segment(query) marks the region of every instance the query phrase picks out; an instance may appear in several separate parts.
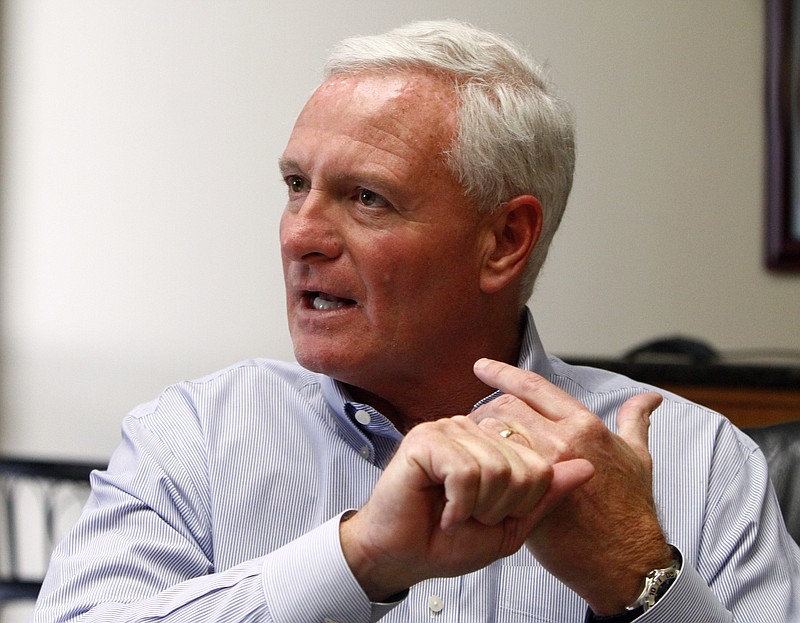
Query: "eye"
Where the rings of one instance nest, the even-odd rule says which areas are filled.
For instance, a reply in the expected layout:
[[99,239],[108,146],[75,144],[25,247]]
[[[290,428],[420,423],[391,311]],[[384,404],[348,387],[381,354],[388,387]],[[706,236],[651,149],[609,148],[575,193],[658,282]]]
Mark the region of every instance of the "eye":
[[297,175],[290,175],[285,178],[285,182],[288,188],[290,193],[299,193],[304,192],[307,188],[307,183],[305,179]]
[[361,187],[357,192],[357,200],[363,205],[367,207],[387,207],[391,205],[384,197],[370,190]]

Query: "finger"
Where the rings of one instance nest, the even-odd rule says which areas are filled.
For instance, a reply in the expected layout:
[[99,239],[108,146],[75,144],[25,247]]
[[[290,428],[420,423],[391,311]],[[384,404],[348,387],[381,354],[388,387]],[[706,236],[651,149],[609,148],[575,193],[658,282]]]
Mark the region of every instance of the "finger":
[[499,438],[508,442],[513,442],[522,445],[526,447],[530,447],[530,443],[524,433],[515,429],[514,427],[499,419],[489,416],[477,419],[478,427],[488,435],[493,438]]
[[445,420],[417,425],[409,431],[394,458],[389,464],[381,481],[396,481],[401,488],[407,488],[418,496],[438,498],[440,507],[440,523],[442,527],[458,524],[470,516],[478,489],[474,485],[478,480],[480,467],[473,457],[461,444],[454,442],[453,423]]
[[511,427],[504,421],[490,416],[484,416],[478,422],[478,428],[492,438],[500,441],[501,448],[515,451],[508,461],[514,466],[507,485],[503,487],[501,496],[497,498],[493,506],[475,517],[479,521],[488,525],[492,525],[508,517],[525,517],[531,514],[539,503],[543,495],[549,489],[553,476],[553,469],[540,454],[532,450],[528,439],[524,434]]
[[619,436],[637,453],[648,453],[648,434],[650,423],[650,414],[661,404],[663,397],[655,392],[648,392],[634,396],[626,401],[621,407],[617,416],[617,425]]
[[[528,450],[519,444],[514,444],[497,435],[488,435],[478,427],[476,423],[463,416],[457,416],[415,427],[407,436],[407,440],[412,437],[415,444],[408,458],[422,470],[418,474],[423,477],[412,486],[426,488],[432,485],[442,486],[443,495],[440,525],[443,530],[450,532],[471,518],[493,518],[498,515],[505,516],[510,511],[497,501],[505,495],[513,476],[524,470],[525,465],[518,455],[518,450]],[[541,488],[542,493],[549,483],[549,477]],[[424,438],[423,443],[416,443],[419,438]]]
[[549,487],[542,497],[537,506],[533,518],[535,524],[556,508],[565,497],[592,479],[595,473],[595,465],[584,459],[573,459],[557,463],[553,467],[553,477]]
[[476,376],[486,384],[518,398],[541,414],[552,420],[561,420],[577,410],[585,411],[583,405],[567,393],[554,385],[536,373],[528,371],[494,360],[483,358],[475,362],[473,369]]
[[487,474],[486,482],[481,484],[483,489],[491,494],[483,493],[481,498],[486,500],[486,504],[479,504],[473,516],[478,521],[487,525],[494,525],[509,517],[523,517],[531,514],[552,483],[553,469],[542,457],[522,445],[509,441],[501,441],[505,447],[514,451],[508,458],[511,470],[507,475],[503,474],[497,479],[494,474]]
[[[458,436],[454,439],[479,466],[478,478],[461,479],[458,474],[451,474],[450,481],[444,483],[449,505],[453,498],[452,510],[444,518],[444,524],[452,528],[457,517],[464,521],[470,517],[487,525],[493,525],[510,516],[523,516],[529,514],[549,486],[552,478],[552,469],[544,459],[526,446],[524,438],[516,433],[504,438],[499,433],[508,429],[505,424],[497,420],[487,421],[481,426],[465,418],[452,418],[451,426],[458,426]],[[467,496],[463,496],[463,489],[473,487]],[[519,436],[520,442],[511,441]],[[461,501],[468,501],[469,507]]]

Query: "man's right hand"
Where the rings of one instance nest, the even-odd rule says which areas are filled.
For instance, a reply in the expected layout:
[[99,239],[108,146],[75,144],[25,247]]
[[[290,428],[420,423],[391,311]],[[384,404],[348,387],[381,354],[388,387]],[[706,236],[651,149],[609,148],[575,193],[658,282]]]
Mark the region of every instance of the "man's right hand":
[[371,601],[380,601],[430,577],[452,577],[474,571],[518,550],[540,518],[552,510],[563,497],[589,480],[595,472],[589,461],[577,459],[551,465],[523,443],[511,443],[490,426],[477,424],[463,415],[418,425],[409,432],[382,476],[365,506],[340,524],[340,535],[344,555],[356,578]]

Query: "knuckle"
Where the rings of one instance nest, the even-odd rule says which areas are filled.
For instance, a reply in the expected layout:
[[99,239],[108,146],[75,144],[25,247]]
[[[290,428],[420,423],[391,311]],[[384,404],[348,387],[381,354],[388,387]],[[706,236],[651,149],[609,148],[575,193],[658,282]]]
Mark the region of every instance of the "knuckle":
[[406,433],[405,438],[407,440],[414,440],[420,437],[426,437],[430,432],[431,427],[429,422],[424,422],[426,423],[421,423],[414,426]]
[[485,465],[482,476],[489,482],[495,485],[501,485],[505,486],[512,481],[513,471],[511,466],[506,460],[502,460],[498,461],[494,461]]
[[452,482],[464,487],[472,487],[481,481],[481,476],[482,468],[474,461],[464,460],[455,465],[451,475]]
[[547,381],[539,375],[534,373],[528,373],[523,376],[520,381],[522,390],[525,393],[537,393],[542,389]]
[[402,443],[407,446],[430,442],[431,439],[441,434],[441,424],[437,421],[423,422],[412,427],[406,434]]
[[462,429],[474,430],[475,422],[470,417],[463,415],[457,415],[449,418],[437,421],[444,428],[455,426]]
[[537,456],[535,460],[529,461],[529,479],[536,482],[540,482],[544,481],[548,483],[552,480],[554,473],[553,466],[542,458]]
[[480,411],[483,419],[489,418],[498,419],[499,415],[513,406],[518,400],[515,396],[503,393],[480,407]]
[[497,397],[491,404],[499,408],[502,408],[514,405],[519,401],[515,396],[505,393]]
[[573,421],[577,428],[578,434],[582,439],[590,442],[595,441],[599,441],[609,436],[610,431],[601,419],[588,411],[584,411],[577,415]]
[[508,394],[502,394],[492,401],[492,414],[499,419],[504,420],[522,411],[522,409],[527,409],[527,405],[519,398],[514,395]]
[[551,449],[552,455],[558,459],[572,458],[575,455],[580,444],[560,438],[555,438],[551,441],[552,451]]
[[496,428],[501,425],[499,420],[493,417],[489,416],[482,419],[477,423],[478,427],[483,430],[487,429]]
[[539,499],[549,486],[553,479],[554,473],[553,467],[543,461],[539,461],[529,465],[528,469],[514,484],[514,489],[519,497],[533,502]]
[[537,483],[543,480],[549,481],[552,477],[553,470],[549,460],[545,459],[540,453],[529,449],[520,449],[520,456],[522,460],[520,469],[516,470],[513,476],[515,484],[523,488],[527,488],[533,483]]

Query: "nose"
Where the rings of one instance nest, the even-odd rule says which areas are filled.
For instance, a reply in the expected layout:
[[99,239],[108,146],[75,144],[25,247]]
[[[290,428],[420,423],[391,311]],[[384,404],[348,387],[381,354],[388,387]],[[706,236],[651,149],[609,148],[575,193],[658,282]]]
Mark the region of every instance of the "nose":
[[282,215],[280,225],[280,239],[282,254],[289,260],[308,263],[318,262],[337,257],[342,253],[343,243],[334,202],[325,196],[323,192],[311,190],[299,208],[292,206],[286,208]]

